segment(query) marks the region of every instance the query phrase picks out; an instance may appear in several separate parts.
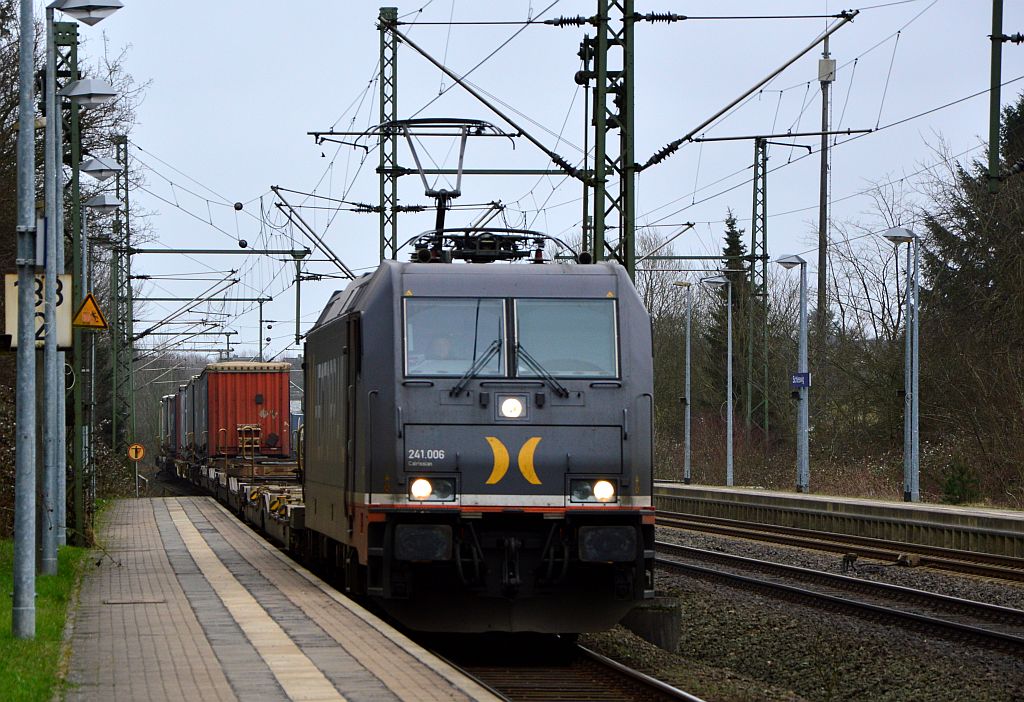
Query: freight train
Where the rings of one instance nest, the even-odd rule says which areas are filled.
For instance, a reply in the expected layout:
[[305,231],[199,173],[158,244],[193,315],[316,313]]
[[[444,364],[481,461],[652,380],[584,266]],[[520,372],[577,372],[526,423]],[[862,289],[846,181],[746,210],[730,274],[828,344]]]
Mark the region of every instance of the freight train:
[[[405,626],[423,631],[523,631],[571,633],[608,629],[640,600],[653,596],[654,514],[652,503],[653,377],[650,319],[624,269],[616,264],[444,264],[453,256],[418,248],[415,262],[387,261],[333,295],[306,339],[304,416],[295,484],[274,480],[287,439],[288,410],[254,385],[229,397],[246,411],[210,411],[212,381],[245,385],[239,364],[214,364],[175,396],[168,396],[162,425],[165,466],[211,490],[251,522],[350,591],[370,596]],[[260,442],[246,444],[244,427],[258,423],[253,414],[281,423],[260,428]],[[256,364],[247,374],[273,384],[272,364]]]

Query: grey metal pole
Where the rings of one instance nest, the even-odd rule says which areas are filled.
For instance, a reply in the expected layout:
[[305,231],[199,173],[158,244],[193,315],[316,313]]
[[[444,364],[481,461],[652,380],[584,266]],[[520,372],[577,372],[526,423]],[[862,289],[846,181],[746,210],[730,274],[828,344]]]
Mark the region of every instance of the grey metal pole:
[[261,300],[258,304],[259,308],[259,324],[258,331],[259,359],[261,363],[264,359],[263,322],[263,303]]
[[14,544],[12,632],[16,638],[35,638],[35,497],[36,487],[35,466],[36,460],[35,437],[36,412],[35,399],[35,332],[34,317],[35,211],[33,76],[34,26],[32,0],[20,0],[19,79],[19,118],[17,140],[17,188],[18,218],[17,222],[18,326],[18,347],[16,365],[15,539]]
[[[816,323],[818,338],[816,356],[816,365],[821,373],[824,369],[823,357],[827,347],[825,336],[825,328],[828,307],[827,288],[828,244],[828,170],[829,88],[832,76],[826,75],[827,80],[820,80],[822,99],[819,198],[817,292]],[[823,58],[819,63],[819,74],[824,64],[830,60],[828,37],[826,35],[823,45]]]
[[905,306],[905,353],[904,388],[904,501],[912,501],[912,365],[912,339],[913,335],[911,318],[912,286],[911,253],[910,243],[908,243],[907,254]]
[[57,237],[55,226],[56,200],[56,155],[54,137],[54,123],[60,119],[56,106],[56,66],[53,23],[53,10],[48,8],[45,13],[46,41],[46,57],[45,96],[46,120],[44,136],[44,202],[45,224],[44,239],[45,249],[43,374],[42,383],[44,410],[42,421],[43,443],[43,473],[39,505],[40,517],[38,524],[41,550],[39,565],[41,573],[51,575],[57,574],[57,552],[56,503],[58,418],[57,398],[58,394],[56,317],[57,274],[56,259]]
[[[57,413],[58,421],[57,458],[57,487],[55,495],[57,511],[56,521],[58,546],[64,546],[67,542],[67,458],[67,439],[66,410],[67,392],[65,375],[66,353],[58,349],[57,356]],[[58,275],[65,273],[64,228],[64,187],[63,164],[63,129],[61,103],[55,96],[54,140],[52,144],[56,166],[55,173],[55,199],[54,230],[57,237],[56,263]],[[66,291],[67,296],[73,291]]]
[[915,238],[912,243],[914,251],[913,278],[914,276],[913,294],[912,369],[911,422],[911,501],[916,502],[920,500],[920,493],[919,482],[920,476],[919,453],[919,313],[920,238]]
[[686,287],[686,330],[685,353],[684,420],[684,484],[691,484],[691,400],[690,395],[691,373],[691,299],[692,293],[691,286]]
[[[797,491],[807,493],[809,489],[809,383],[799,388],[800,396],[798,418],[797,462]],[[803,261],[800,265],[800,320],[798,361],[799,373],[809,373],[808,360],[808,332],[807,263]]]
[[726,486],[733,486],[733,377],[732,367],[733,363],[732,352],[732,284],[730,279],[727,284],[727,434],[726,457],[726,468],[727,472],[726,481]]

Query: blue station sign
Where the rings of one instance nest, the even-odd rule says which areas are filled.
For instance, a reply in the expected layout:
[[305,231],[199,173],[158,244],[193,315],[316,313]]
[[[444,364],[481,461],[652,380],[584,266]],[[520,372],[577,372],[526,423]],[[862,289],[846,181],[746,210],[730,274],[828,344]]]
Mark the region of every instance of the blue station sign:
[[791,374],[791,388],[797,389],[802,388],[809,388],[811,385],[811,374],[809,373],[795,373]]

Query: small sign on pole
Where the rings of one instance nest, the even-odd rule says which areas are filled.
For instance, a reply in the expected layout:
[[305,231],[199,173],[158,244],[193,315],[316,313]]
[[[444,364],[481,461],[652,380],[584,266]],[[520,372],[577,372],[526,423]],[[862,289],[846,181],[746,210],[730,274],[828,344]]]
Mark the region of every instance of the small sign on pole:
[[[60,274],[57,279],[57,294],[55,302],[57,341],[58,348],[62,350],[70,349],[72,345],[71,305],[70,294],[73,277],[69,274]],[[5,333],[11,336],[12,348],[16,348],[18,336],[17,274],[5,274],[4,279],[5,313]],[[44,295],[45,279],[43,275],[37,274],[34,279],[34,308],[36,348],[43,348],[46,331],[44,320]]]
[[811,388],[811,375],[808,371],[807,373],[795,373],[791,374],[791,388],[795,389],[804,388]]
[[74,327],[88,328],[93,329],[107,329],[108,325],[95,299],[91,293],[88,293],[77,310],[72,323]]
[[139,463],[145,455],[145,449],[143,445],[138,443],[134,443],[128,446],[127,453],[129,459],[134,462],[135,476],[135,488],[136,498],[139,498]]

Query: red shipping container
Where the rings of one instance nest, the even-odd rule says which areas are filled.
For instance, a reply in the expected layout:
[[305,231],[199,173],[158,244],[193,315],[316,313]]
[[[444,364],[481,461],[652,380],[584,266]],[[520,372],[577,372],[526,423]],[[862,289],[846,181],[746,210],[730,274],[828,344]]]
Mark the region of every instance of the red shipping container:
[[290,456],[290,405],[289,374],[292,369],[290,363],[274,363],[231,361],[209,364],[196,381],[195,404],[195,424],[198,434],[195,438],[201,456],[249,456],[286,458]]

